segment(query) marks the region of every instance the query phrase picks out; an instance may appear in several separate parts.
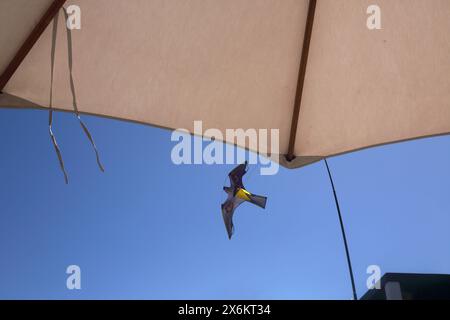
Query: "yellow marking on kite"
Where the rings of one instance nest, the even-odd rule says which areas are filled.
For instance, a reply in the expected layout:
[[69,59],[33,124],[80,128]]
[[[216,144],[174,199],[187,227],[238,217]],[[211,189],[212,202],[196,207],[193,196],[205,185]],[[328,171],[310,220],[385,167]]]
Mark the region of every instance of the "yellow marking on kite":
[[247,201],[250,201],[250,197],[248,196],[251,196],[251,193],[250,193],[244,189],[240,188],[236,194],[237,197]]

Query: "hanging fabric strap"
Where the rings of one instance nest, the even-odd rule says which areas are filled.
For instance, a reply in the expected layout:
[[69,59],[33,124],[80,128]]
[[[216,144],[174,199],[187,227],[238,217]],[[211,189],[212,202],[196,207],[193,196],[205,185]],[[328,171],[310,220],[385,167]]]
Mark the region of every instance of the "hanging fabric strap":
[[[73,69],[72,39],[71,30],[66,27],[67,33],[68,55],[68,60],[70,79],[70,84],[72,96],[72,102],[75,114],[78,119],[81,126],[86,135],[90,142],[95,152],[96,156],[97,163],[101,171],[104,172],[104,168],[101,162],[98,150],[92,136],[84,122],[82,120],[78,108],[75,88],[72,69]],[[64,14],[67,22],[68,16],[67,12],[63,9]]]
[[68,184],[68,177],[67,173],[65,169],[64,163],[61,152],[58,145],[54,134],[52,130],[53,118],[53,88],[54,68],[55,56],[56,40],[58,24],[58,14],[56,14],[53,20],[52,42],[51,53],[51,73],[50,90],[49,113],[48,125],[49,127],[49,133],[59,161],[60,167],[64,175],[65,183]]

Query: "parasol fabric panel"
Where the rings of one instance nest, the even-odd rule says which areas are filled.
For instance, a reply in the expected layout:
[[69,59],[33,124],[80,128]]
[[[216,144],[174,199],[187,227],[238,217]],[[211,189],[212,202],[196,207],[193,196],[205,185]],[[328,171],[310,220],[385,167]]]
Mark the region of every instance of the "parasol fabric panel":
[[450,1],[444,0],[381,0],[376,2],[381,9],[382,30],[370,30],[366,27],[367,9],[374,2],[365,0],[318,0],[306,77],[295,147],[295,155],[312,155],[329,156],[381,144],[450,132]]

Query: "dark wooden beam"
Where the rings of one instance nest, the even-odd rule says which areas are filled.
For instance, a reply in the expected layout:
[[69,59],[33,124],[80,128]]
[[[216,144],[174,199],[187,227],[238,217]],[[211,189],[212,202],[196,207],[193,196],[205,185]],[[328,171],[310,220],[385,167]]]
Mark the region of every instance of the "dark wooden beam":
[[50,6],[20,48],[9,64],[4,71],[0,76],[0,94],[8,82],[32,48],[37,41],[50,23],[54,17],[59,11],[66,1],[67,0],[54,0]]
[[299,71],[297,85],[294,107],[292,118],[289,142],[288,151],[286,158],[287,161],[292,161],[295,157],[294,151],[300,110],[302,99],[305,78],[307,66],[310,44],[312,33],[315,15],[316,4],[317,0],[310,0],[309,5],[306,23],[305,33],[304,35],[302,52]]

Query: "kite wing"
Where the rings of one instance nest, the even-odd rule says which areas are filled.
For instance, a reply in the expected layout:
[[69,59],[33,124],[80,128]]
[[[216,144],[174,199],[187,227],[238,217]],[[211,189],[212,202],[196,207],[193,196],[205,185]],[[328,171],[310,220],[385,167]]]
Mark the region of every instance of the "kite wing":
[[241,199],[239,199],[230,195],[226,201],[221,205],[224,222],[228,235],[228,236],[230,240],[234,232],[234,227],[232,218],[235,210],[242,202],[245,202]]
[[245,163],[239,165],[230,172],[229,175],[231,187],[232,189],[237,190],[237,188],[244,188],[242,180],[242,177],[245,175],[247,166],[247,161],[245,161]]

